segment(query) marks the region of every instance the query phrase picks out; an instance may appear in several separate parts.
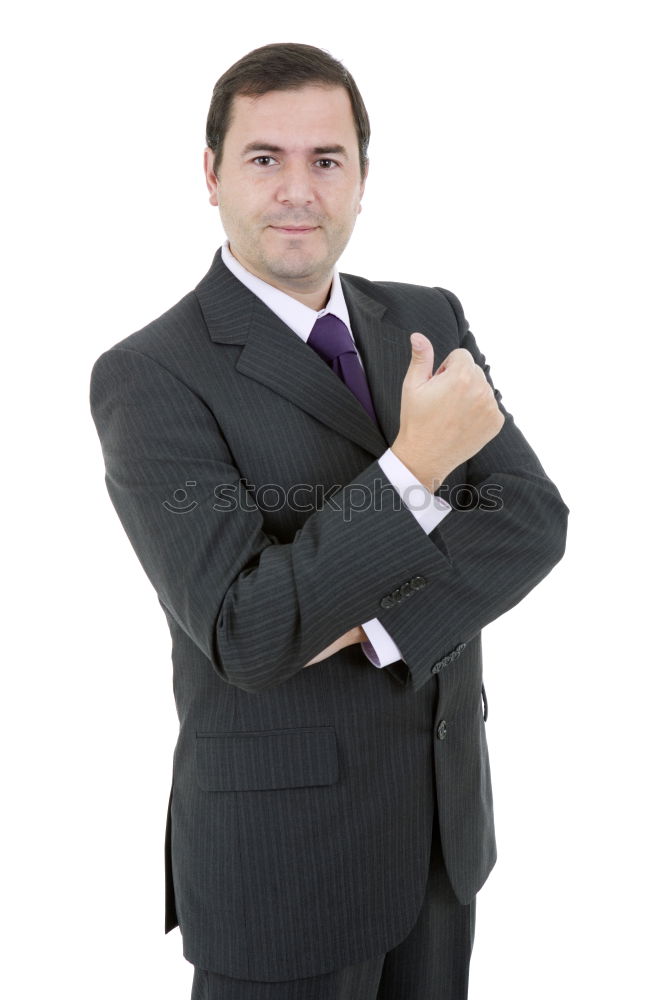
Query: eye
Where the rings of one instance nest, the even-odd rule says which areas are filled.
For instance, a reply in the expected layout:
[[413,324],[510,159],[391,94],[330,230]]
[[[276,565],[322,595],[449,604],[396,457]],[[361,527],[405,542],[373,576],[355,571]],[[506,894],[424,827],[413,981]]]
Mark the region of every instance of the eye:
[[[330,170],[334,166],[339,166],[338,162],[330,158],[321,158],[315,162],[321,164],[325,163],[329,165],[324,169]],[[265,165],[258,161],[265,161],[274,160],[274,157],[266,154],[253,158],[252,162],[261,166]]]

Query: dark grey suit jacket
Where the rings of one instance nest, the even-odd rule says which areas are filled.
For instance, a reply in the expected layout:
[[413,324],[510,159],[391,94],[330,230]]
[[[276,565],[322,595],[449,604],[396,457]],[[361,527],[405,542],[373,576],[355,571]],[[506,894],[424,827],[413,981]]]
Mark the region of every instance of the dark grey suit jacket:
[[[172,638],[173,683],[179,722],[166,829],[166,931],[180,924],[185,958],[196,965],[230,976],[268,981],[317,975],[389,950],[405,937],[415,922],[425,889],[434,807],[438,812],[446,868],[459,901],[471,902],[497,857],[482,692],[481,628],[520,601],[551,569],[564,552],[568,508],[494,390],[506,419],[500,433],[465,465],[455,470],[438,492],[453,501],[456,483],[474,486],[479,503],[469,510],[469,490],[430,536],[423,531],[376,461],[398,434],[402,383],[411,357],[410,331],[421,330],[434,344],[436,365],[457,346],[466,347],[491,378],[456,296],[444,289],[340,275],[354,333],[382,431],[326,363],[225,268],[219,249],[201,282],[163,315],[102,353],[91,372],[91,410],[102,445],[109,496],[166,615]],[[372,666],[357,643],[304,670],[305,663],[346,631],[376,616],[398,645],[404,659],[381,670]],[[489,485],[502,507],[491,500],[482,502]]]

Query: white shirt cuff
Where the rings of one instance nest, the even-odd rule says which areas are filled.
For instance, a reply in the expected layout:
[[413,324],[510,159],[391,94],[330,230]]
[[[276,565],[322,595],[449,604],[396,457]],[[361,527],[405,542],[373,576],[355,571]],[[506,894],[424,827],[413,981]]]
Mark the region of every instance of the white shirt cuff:
[[360,643],[362,650],[374,665],[379,668],[402,659],[400,650],[379,620],[376,618],[362,624],[369,641]]
[[389,448],[382,454],[378,460],[379,465],[400,496],[403,503],[412,513],[425,532],[429,534],[443,519],[452,509],[446,500],[431,493]]

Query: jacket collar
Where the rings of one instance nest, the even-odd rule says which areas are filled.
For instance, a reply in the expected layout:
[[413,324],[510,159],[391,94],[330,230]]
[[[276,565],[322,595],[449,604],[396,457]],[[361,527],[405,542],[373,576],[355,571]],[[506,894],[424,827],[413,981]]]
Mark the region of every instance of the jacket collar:
[[387,307],[353,285],[355,275],[339,273],[357,347],[362,358],[381,432],[356,398],[321,358],[226,267],[218,247],[208,272],[194,289],[212,340],[217,343],[244,345],[235,364],[238,372],[267,386],[334,430],[356,443],[378,458],[394,440],[398,433],[403,379],[411,358],[411,347],[407,332],[382,319]]

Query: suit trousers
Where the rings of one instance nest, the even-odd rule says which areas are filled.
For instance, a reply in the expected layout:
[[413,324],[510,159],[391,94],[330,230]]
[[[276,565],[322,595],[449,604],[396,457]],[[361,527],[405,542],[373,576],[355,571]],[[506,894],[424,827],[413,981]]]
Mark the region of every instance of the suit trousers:
[[475,932],[476,898],[468,905],[460,904],[454,894],[447,875],[441,849],[437,804],[435,799],[433,830],[428,878],[423,902],[416,923],[405,939],[389,951],[357,964],[312,977],[273,982],[238,979],[194,967],[191,1000],[467,1000],[469,967]]

